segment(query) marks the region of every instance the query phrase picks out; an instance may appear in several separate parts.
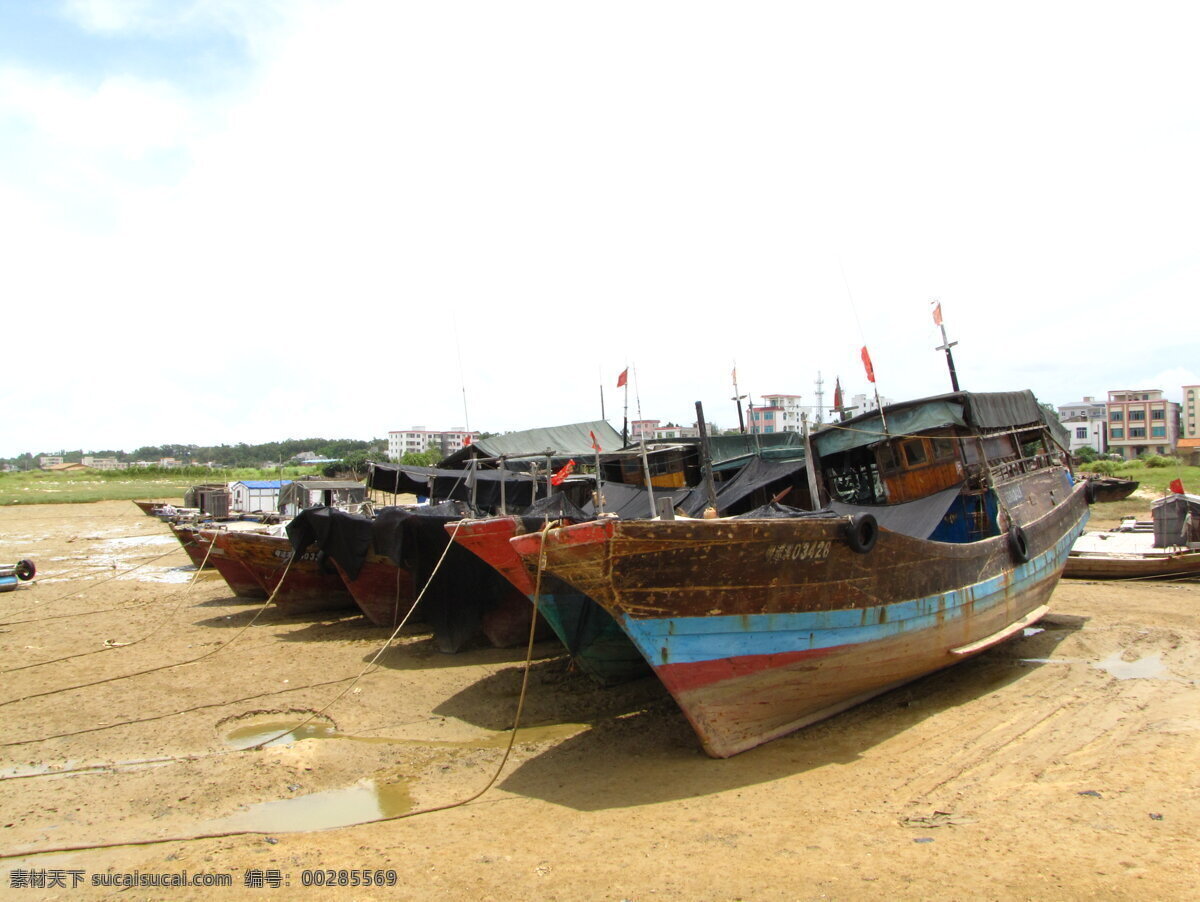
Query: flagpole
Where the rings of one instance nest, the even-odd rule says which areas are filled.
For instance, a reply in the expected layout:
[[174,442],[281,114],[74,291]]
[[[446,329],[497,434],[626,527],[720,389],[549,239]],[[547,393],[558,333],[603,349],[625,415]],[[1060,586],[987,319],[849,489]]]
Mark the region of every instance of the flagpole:
[[[650,518],[654,519],[657,515],[645,440],[645,423],[640,433],[640,445],[644,476],[648,497],[650,512]],[[634,367],[635,394],[636,404],[639,420],[643,420],[640,405],[640,389],[636,367]]]
[[944,350],[950,375],[953,392],[960,392],[956,369],[951,350],[958,342],[949,342],[942,318],[940,301],[935,300],[933,314],[935,323],[940,329],[943,344],[934,350]]
[[746,430],[743,416],[742,401],[746,396],[739,394],[736,373],[736,364],[731,372],[735,395],[732,399],[736,401],[739,421],[739,430],[741,434],[745,434]]

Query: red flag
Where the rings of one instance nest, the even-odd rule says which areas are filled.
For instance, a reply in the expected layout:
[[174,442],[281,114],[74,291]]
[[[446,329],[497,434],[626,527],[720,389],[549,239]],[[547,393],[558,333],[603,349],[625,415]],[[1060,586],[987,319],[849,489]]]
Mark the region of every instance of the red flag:
[[472,442],[472,438],[470,434],[468,434],[464,437],[463,444],[464,447],[469,446]]
[[619,376],[617,382],[616,387],[620,388],[627,384],[627,380],[628,368],[625,368]]
[[842,390],[840,384],[840,377],[835,380],[835,387],[833,399],[834,401],[834,410],[840,412],[843,405]]
[[861,352],[862,361],[866,371],[866,375],[869,381],[873,383],[876,381],[871,360],[866,346],[863,346]]
[[551,484],[556,486],[562,484],[572,472],[577,464],[572,458],[571,460],[558,471],[551,476]]
[[933,311],[933,318],[936,325],[942,325],[942,317],[940,301],[935,303]]
[[1177,494],[1186,494],[1181,479],[1176,479],[1169,484],[1170,491]]
[[594,434],[594,431],[588,431],[591,439],[591,446],[598,454],[602,450]]

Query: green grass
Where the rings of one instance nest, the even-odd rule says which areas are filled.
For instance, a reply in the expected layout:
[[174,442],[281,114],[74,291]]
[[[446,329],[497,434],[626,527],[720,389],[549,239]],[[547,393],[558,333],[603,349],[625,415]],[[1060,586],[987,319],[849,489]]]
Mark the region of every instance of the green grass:
[[[1131,461],[1117,464],[1113,475],[1119,478],[1136,480],[1140,483],[1139,489],[1150,490],[1158,494],[1166,494],[1170,483],[1177,479],[1182,482],[1186,490],[1193,494],[1200,494],[1200,467],[1180,465],[1163,467],[1147,467],[1140,461]],[[1085,472],[1089,472],[1089,467],[1085,465],[1079,469]]]
[[[1092,505],[1092,518],[1097,525],[1120,521],[1124,517],[1134,517],[1138,519],[1149,519],[1151,499],[1146,498],[1147,493],[1155,498],[1167,495],[1171,481],[1179,479],[1186,490],[1193,494],[1200,494],[1200,467],[1189,466],[1147,467],[1140,461],[1119,463],[1113,475],[1119,478],[1137,480],[1139,484],[1137,495],[1120,501]],[[1085,473],[1089,469],[1085,466],[1081,468]]]
[[[84,503],[111,500],[148,500],[167,499],[180,504],[185,491],[192,486],[205,482],[215,483],[251,479],[280,479],[279,469],[264,470],[245,468],[225,470],[197,470],[193,468],[180,473],[164,470],[134,471],[94,471],[52,472],[36,471],[0,473],[0,504]],[[282,470],[282,478],[291,479],[303,475],[319,475],[318,467],[287,467]]]

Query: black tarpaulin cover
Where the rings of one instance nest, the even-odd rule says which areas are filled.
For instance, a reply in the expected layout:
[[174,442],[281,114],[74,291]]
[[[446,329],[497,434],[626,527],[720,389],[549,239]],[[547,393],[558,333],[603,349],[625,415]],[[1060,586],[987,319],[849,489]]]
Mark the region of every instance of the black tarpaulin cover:
[[303,510],[287,525],[286,532],[295,552],[299,553],[315,542],[320,551],[337,562],[345,571],[350,580],[357,579],[371,544],[373,523],[370,518],[329,507],[315,507]]
[[451,542],[446,526],[466,516],[466,505],[453,501],[425,507],[381,508],[374,522],[372,536],[374,550],[410,572],[417,591],[426,588],[421,602],[425,620],[433,630],[437,644],[444,651],[457,651],[478,632],[483,614],[495,607],[506,592],[510,591],[509,583],[496,571],[464,547]]
[[372,463],[367,481],[372,489],[395,494],[409,494],[471,502],[473,497],[477,506],[486,509],[498,509],[501,504],[501,486],[502,482],[505,505],[515,507],[526,507],[532,503],[534,494],[534,480],[528,473],[487,469],[468,469],[460,470],[379,463]]

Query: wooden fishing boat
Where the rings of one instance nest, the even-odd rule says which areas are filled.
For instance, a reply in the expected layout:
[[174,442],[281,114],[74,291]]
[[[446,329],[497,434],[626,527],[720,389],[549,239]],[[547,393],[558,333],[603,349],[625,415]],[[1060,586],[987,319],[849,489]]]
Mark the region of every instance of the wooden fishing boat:
[[322,560],[316,550],[306,550],[294,555],[292,546],[286,536],[268,535],[255,532],[227,532],[225,536],[225,550],[243,564],[279,608],[289,615],[301,615],[319,611],[333,611],[356,608],[354,600],[335,570]]
[[709,754],[721,758],[747,750],[1004,641],[1044,615],[1072,543],[1088,519],[1085,488],[1073,480],[1063,440],[1052,431],[1032,393],[956,393],[895,405],[840,423],[813,436],[813,475],[822,509],[806,512],[774,505],[738,517],[707,520],[595,520],[510,539],[531,574],[544,556],[545,570],[600,603],[620,625],[681,707]]
[[445,502],[432,507],[383,507],[373,519],[322,506],[301,511],[287,528],[293,545],[319,548],[341,575],[344,584],[365,615],[378,625],[393,628],[409,613],[418,592],[423,590],[420,617],[432,628],[438,649],[452,654],[465,648],[481,634],[496,647],[510,647],[526,642],[534,615],[527,599],[465,549],[451,545],[444,525],[457,521],[469,510],[462,502]]
[[[537,601],[538,609],[567,650],[580,670],[603,684],[610,685],[649,675],[649,665],[610,614],[594,601],[549,573],[542,575]],[[514,589],[532,601],[537,587],[509,539],[540,527],[539,519],[509,516],[466,521],[446,527],[456,542],[490,565],[510,582]]]
[[161,508],[165,502],[159,501],[153,501],[133,500],[133,502],[146,516],[156,516],[156,508]]
[[229,534],[228,529],[202,528],[198,532],[201,539],[212,544],[208,559],[225,580],[231,591],[239,597],[254,599],[264,599],[268,597],[267,590],[247,567],[230,551],[227,538]]
[[1091,503],[1107,503],[1122,500],[1129,497],[1139,486],[1138,481],[1114,477],[1094,476],[1088,476],[1087,481]]

